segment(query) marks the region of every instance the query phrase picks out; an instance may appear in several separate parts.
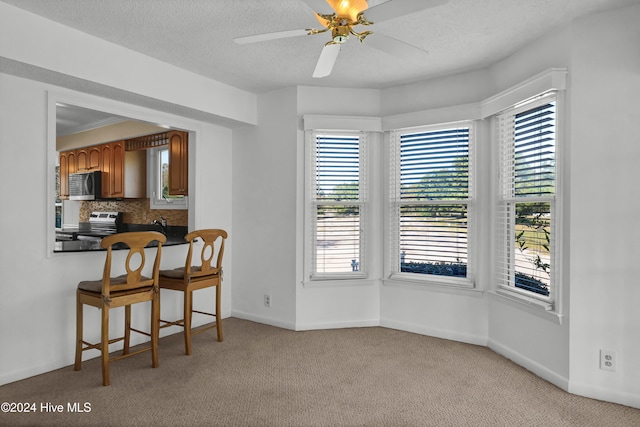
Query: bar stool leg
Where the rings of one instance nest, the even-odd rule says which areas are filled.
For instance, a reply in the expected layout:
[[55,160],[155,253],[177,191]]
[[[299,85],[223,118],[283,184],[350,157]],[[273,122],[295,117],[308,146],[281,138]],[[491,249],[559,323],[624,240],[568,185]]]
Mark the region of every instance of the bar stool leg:
[[109,370],[109,335],[108,337],[109,329],[109,307],[105,304],[103,304],[102,311],[101,343],[102,368],[103,386],[106,386],[110,385]]
[[77,290],[76,295],[76,342],[75,359],[74,370],[77,371],[81,370],[82,353],[83,330],[83,305],[80,300],[79,292]]
[[151,329],[152,361],[152,365],[154,368],[158,368],[158,352],[159,336],[159,332],[160,314],[160,297],[159,291],[154,293],[153,301],[151,301],[152,307],[151,326],[150,331]]
[[131,321],[131,305],[127,305],[125,308],[125,317],[124,334],[124,338],[123,355],[128,354],[130,349],[130,343]]
[[218,341],[221,342],[223,341],[223,337],[221,317],[221,285],[220,283],[216,286],[216,309],[215,313],[217,333]]
[[191,355],[191,333],[192,311],[192,291],[188,289],[184,291],[184,331],[185,347],[185,351],[187,355]]

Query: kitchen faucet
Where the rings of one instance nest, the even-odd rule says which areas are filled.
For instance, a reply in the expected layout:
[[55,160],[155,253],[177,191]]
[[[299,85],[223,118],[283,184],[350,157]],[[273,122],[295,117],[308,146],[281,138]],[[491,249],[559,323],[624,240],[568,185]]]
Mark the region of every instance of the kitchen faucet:
[[157,219],[155,220],[153,220],[151,224],[157,225],[161,227],[162,231],[162,233],[166,235],[167,233],[167,219],[160,215],[161,221],[160,223]]

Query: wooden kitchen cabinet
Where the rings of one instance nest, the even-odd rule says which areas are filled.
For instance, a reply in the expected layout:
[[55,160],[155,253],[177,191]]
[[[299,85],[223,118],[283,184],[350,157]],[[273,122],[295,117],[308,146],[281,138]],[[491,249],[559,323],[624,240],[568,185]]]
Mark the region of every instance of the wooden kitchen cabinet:
[[59,180],[60,183],[59,194],[60,199],[67,199],[69,195],[69,174],[84,172],[96,171],[101,170],[102,162],[102,154],[100,146],[91,146],[93,147],[79,148],[79,149],[63,151],[59,153],[59,163],[60,167],[59,172],[60,175]]
[[76,150],[70,150],[59,153],[59,195],[60,199],[68,199],[69,195],[69,174],[76,173],[77,171],[77,155]]
[[76,157],[77,171],[80,172],[84,172],[88,171],[88,155],[87,151],[83,149],[78,149],[80,150],[76,150]]
[[68,156],[68,152],[59,152],[59,199],[68,199],[69,195],[69,171]]
[[124,141],[118,141],[100,145],[101,156],[102,160],[102,197],[111,198],[124,197]]
[[[132,139],[117,141],[81,148],[59,152],[59,198],[68,200],[69,194],[69,175],[73,173],[98,171],[102,171],[102,186],[101,197],[106,199],[135,198],[147,198],[147,149],[157,145],[144,145],[136,147]],[[179,131],[151,135],[157,139],[161,137],[163,145],[169,143],[170,160],[169,176],[173,178],[173,191],[169,194],[187,195],[188,171],[188,133]]]
[[81,148],[75,150],[77,166],[77,172],[83,172],[96,171],[101,170],[101,164],[102,154],[100,146],[93,146],[91,147]]
[[169,186],[168,191],[169,195],[177,196],[179,195],[188,196],[188,133],[180,131],[170,131],[167,136],[169,141],[169,172],[168,176]]
[[77,167],[77,156],[75,150],[72,150],[67,152],[68,173],[70,174],[78,172]]
[[144,151],[125,151],[125,141],[116,141],[109,143],[100,145],[102,164],[102,197],[107,198],[144,198],[146,195],[146,155]]

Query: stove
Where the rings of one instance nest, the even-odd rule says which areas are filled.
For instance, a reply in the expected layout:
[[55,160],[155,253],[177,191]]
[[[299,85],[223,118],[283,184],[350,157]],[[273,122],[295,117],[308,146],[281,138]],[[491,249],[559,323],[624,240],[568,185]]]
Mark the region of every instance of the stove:
[[97,236],[102,235],[104,236],[117,233],[121,229],[122,223],[122,213],[118,212],[102,212],[98,211],[96,212],[92,212],[89,217],[90,233]]
[[104,237],[110,235],[123,231],[122,216],[122,212],[105,212],[98,211],[90,213],[89,222],[82,222],[76,227],[65,227],[60,229],[56,229],[56,241],[89,240],[100,240]]

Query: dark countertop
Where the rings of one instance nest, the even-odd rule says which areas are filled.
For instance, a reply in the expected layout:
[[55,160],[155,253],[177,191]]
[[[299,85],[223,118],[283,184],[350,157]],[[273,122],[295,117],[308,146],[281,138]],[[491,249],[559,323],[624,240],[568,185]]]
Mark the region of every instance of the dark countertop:
[[[94,234],[95,239],[80,240],[58,241],[54,242],[54,252],[78,252],[101,251],[107,251],[101,245],[100,234]],[[167,239],[166,243],[163,243],[163,247],[178,245],[187,244],[184,238],[188,231],[188,227],[169,226],[166,233]],[[159,226],[139,224],[125,224],[121,232],[132,231],[160,231]],[[126,249],[127,247],[123,244],[115,244],[113,250]],[[146,247],[156,247],[158,242],[152,242]],[[91,236],[92,234],[85,234]]]

